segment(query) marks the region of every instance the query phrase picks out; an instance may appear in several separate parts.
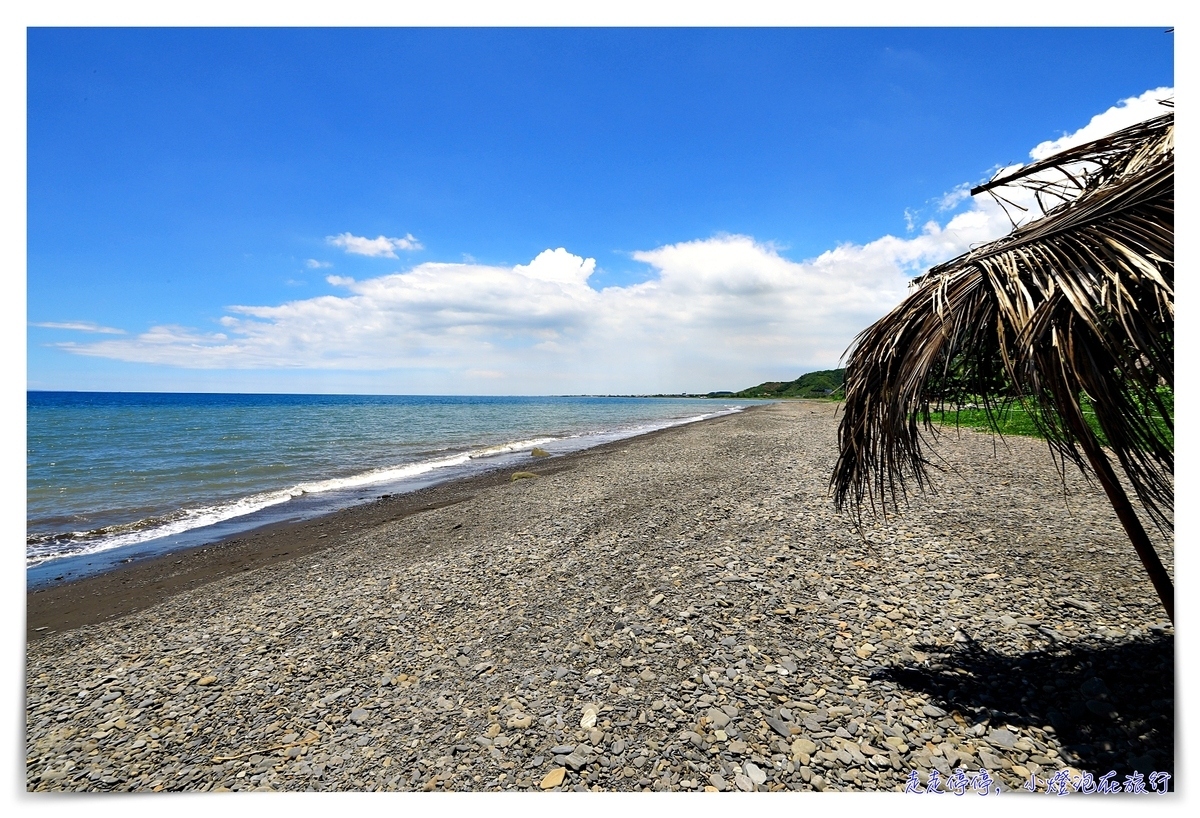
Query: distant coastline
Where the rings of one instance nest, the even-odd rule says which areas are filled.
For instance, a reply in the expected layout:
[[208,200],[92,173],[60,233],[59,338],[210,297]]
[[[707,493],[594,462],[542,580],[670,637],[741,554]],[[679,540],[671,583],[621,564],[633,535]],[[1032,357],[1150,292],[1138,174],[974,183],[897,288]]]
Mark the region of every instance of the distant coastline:
[[720,390],[703,393],[668,393],[613,395],[575,395],[562,397],[610,397],[633,398],[685,398],[692,399],[737,398],[774,400],[783,399],[840,399],[843,392],[845,368],[807,372],[792,381],[770,381],[737,391]]

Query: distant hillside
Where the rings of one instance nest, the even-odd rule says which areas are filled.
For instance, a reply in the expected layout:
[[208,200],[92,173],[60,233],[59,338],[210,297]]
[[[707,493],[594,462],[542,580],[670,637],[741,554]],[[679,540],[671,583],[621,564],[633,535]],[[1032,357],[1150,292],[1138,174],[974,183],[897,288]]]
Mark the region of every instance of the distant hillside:
[[767,382],[735,393],[735,397],[752,398],[780,398],[784,397],[805,398],[821,398],[840,395],[844,381],[845,369],[835,369],[807,373],[790,382]]

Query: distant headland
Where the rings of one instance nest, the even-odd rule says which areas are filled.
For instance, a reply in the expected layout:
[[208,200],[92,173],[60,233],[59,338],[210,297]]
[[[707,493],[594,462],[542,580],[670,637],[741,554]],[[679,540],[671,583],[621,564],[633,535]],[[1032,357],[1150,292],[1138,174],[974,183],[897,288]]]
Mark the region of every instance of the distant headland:
[[783,382],[767,382],[739,391],[716,391],[705,393],[665,393],[628,395],[592,395],[587,397],[687,398],[794,398],[815,399],[826,398],[839,399],[843,393],[845,368],[810,372],[802,375],[793,381]]

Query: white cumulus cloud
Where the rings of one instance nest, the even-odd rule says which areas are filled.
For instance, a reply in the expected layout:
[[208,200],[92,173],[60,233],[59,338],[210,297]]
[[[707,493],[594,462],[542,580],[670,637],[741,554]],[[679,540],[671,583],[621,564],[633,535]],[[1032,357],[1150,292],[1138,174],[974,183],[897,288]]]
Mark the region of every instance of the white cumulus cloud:
[[204,334],[178,326],[161,326],[135,338],[61,346],[80,354],[192,368],[418,369],[444,372],[447,380],[486,380],[490,390],[531,393],[676,391],[738,387],[816,366],[833,366],[856,332],[903,298],[911,274],[1003,232],[1003,216],[983,210],[960,214],[943,227],[931,222],[914,238],[885,237],[864,245],[844,245],[802,263],[785,258],[773,246],[739,234],[673,244],[632,254],[635,260],[651,266],[655,275],[644,283],[596,289],[589,283],[597,264],[561,248],[545,250],[527,264],[509,266],[428,262],[404,272],[363,280],[328,276],[347,293],[291,301],[275,306],[232,306],[221,320],[222,333]]
[[374,239],[357,236],[346,232],[335,236],[330,236],[326,239],[329,244],[342,248],[348,253],[372,257],[378,257],[397,258],[395,250],[413,251],[422,249],[420,242],[410,233],[402,238],[391,238],[381,235]]

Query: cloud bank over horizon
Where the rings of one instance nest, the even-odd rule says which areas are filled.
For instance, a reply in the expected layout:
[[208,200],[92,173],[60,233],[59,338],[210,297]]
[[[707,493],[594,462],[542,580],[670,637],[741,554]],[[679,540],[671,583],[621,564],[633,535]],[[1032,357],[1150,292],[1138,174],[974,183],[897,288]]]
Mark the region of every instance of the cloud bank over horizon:
[[[790,260],[773,243],[748,235],[716,235],[633,252],[630,258],[653,271],[647,281],[623,286],[595,287],[596,260],[549,247],[526,264],[504,266],[473,263],[424,262],[406,270],[364,280],[328,275],[325,281],[344,292],[271,305],[232,305],[212,333],[175,325],[158,325],[138,335],[56,345],[75,354],[189,369],[395,371],[420,374],[413,381],[445,393],[479,392],[522,394],[688,392],[743,388],[763,380],[795,377],[810,369],[835,366],[857,334],[898,304],[915,274],[1008,232],[1010,220],[989,196],[967,201],[966,185],[947,192],[940,207],[945,223],[930,219],[908,238],[886,235],[864,244],[844,244],[802,261]],[[1037,145],[1029,155],[1035,159],[1161,113],[1158,101],[1174,91],[1162,87],[1119,103],[1075,132]],[[356,255],[396,258],[396,250],[422,249],[415,237],[370,239],[345,232],[326,241]]]

